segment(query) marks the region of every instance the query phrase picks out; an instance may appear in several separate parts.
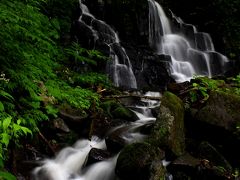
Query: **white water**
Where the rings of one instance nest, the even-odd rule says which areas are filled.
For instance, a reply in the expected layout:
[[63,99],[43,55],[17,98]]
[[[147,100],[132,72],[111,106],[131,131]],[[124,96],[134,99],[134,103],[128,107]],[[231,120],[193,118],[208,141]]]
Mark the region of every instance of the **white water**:
[[[82,15],[80,16],[79,21],[80,21],[90,28],[95,38],[95,43],[98,39],[102,43],[104,43],[109,47],[110,51],[110,59],[113,61],[108,62],[107,69],[107,71],[110,77],[113,81],[115,86],[120,87],[125,87],[129,89],[137,89],[137,85],[135,76],[133,72],[131,63],[128,56],[127,55],[125,50],[120,44],[120,40],[116,32],[107,24],[103,21],[96,19],[89,11],[86,5],[84,5],[80,0],[80,7],[82,10]],[[87,23],[83,20],[82,16],[87,16],[92,18],[92,19],[91,23],[87,25]]]
[[[43,161],[41,166],[36,168],[33,172],[33,179],[36,180],[115,180],[115,167],[118,155],[118,154],[107,160],[96,163],[86,167],[85,166],[89,153],[92,148],[106,149],[105,139],[100,139],[96,137],[92,137],[91,141],[86,139],[80,140],[75,143],[72,147],[67,147],[61,150],[58,154],[54,159],[48,159]],[[121,128],[125,129],[124,133],[121,134],[121,136],[128,144],[141,141],[147,136],[142,134],[139,131],[139,127],[152,123],[156,120],[152,115],[149,109],[160,105],[160,102],[155,100],[142,99],[141,101],[144,102],[145,106],[137,106],[142,113],[138,112],[135,112],[140,119],[136,121],[126,125],[124,124],[110,130],[108,134],[113,133]],[[144,96],[153,96],[160,97],[160,93],[147,92]]]
[[[226,68],[228,65],[228,61],[227,57],[221,54],[216,52],[211,38],[209,34],[201,32],[197,32],[197,30],[195,26],[189,24],[185,24],[179,17],[176,17],[172,12],[172,18],[177,22],[179,27],[177,27],[172,23],[170,22],[162,8],[156,1],[152,0],[148,0],[149,8],[149,43],[151,47],[155,50],[157,54],[166,54],[171,56],[171,67],[170,69],[172,77],[178,82],[188,81],[195,75],[202,75],[210,77],[220,74],[225,72]],[[212,57],[210,52],[216,53],[215,57]]]

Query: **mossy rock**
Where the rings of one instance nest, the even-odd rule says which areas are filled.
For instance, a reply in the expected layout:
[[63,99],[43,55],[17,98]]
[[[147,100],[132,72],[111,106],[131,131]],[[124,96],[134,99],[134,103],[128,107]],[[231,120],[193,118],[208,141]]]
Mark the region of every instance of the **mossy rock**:
[[174,155],[178,156],[182,155],[185,151],[185,144],[184,123],[184,107],[182,101],[175,95],[169,92],[165,92],[162,98],[160,107],[160,111],[158,116],[154,127],[149,138],[149,142],[157,146],[170,150]]
[[118,103],[115,101],[107,101],[103,103],[101,107],[102,107],[108,116],[114,119],[121,119],[129,121],[135,121],[139,119],[135,113],[122,105],[123,104]]
[[[147,143],[135,143],[125,147],[121,152],[117,160],[116,169],[116,174],[123,180],[130,180],[134,179],[143,180],[150,179],[158,174],[158,179],[164,178],[165,174],[165,170],[163,166],[161,166],[161,161],[164,157],[164,152],[157,148]],[[156,162],[158,165],[160,162],[160,166],[156,166]],[[153,178],[151,179],[155,179],[157,178]]]
[[112,110],[112,114],[114,118],[118,118],[130,121],[135,121],[139,119],[136,114],[132,111],[123,106],[121,106],[117,108],[113,111]]
[[206,104],[203,108],[199,110],[195,117],[196,120],[210,124],[215,126],[220,127],[228,131],[230,131],[234,133],[237,133],[238,128],[240,125],[240,115],[239,111],[240,107],[240,97],[236,95],[223,92],[216,91],[212,91]]

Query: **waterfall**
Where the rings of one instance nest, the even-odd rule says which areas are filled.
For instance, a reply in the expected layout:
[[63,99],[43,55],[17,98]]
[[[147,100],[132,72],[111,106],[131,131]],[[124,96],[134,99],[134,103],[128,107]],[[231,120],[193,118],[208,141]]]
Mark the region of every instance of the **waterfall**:
[[109,56],[111,60],[107,64],[107,72],[112,80],[113,80],[114,85],[118,87],[124,87],[128,89],[137,89],[137,86],[136,79],[133,72],[131,63],[124,48],[121,46],[119,38],[116,32],[107,24],[103,21],[96,19],[89,11],[86,5],[84,5],[80,0],[80,7],[82,11],[82,15],[80,16],[79,21],[89,28],[91,31],[94,37],[94,44],[98,41],[102,44],[104,44],[108,46],[110,50]]
[[206,76],[210,77],[215,76],[221,74],[225,72],[229,62],[226,56],[216,52],[211,38],[209,34],[201,32],[197,32],[197,28],[190,24],[186,24],[178,17],[177,17],[172,13],[172,22],[168,19],[164,12],[162,8],[156,1],[152,0],[148,0],[149,8],[149,42],[150,46],[154,49],[157,54],[165,54],[171,56],[170,71],[173,78],[178,82],[182,82],[190,80],[194,75]]

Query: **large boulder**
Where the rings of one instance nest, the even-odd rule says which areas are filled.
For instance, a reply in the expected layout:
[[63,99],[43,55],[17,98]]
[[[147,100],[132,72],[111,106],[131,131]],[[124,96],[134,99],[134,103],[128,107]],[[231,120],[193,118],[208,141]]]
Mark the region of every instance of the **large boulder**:
[[209,98],[205,106],[198,111],[195,117],[196,120],[210,124],[215,126],[220,127],[228,131],[237,132],[239,124],[240,124],[240,115],[239,111],[240,107],[240,96],[223,92],[216,91],[212,91],[210,94]]
[[164,157],[164,152],[158,148],[155,147],[147,143],[135,143],[125,147],[121,152],[117,160],[116,169],[116,174],[123,180],[130,180],[135,179],[142,180],[151,179],[155,180],[156,179],[160,179],[165,177],[165,170],[161,162],[161,161]]
[[171,151],[174,155],[178,156],[182,155],[185,151],[185,144],[184,123],[184,107],[182,101],[175,95],[169,92],[165,92],[162,98],[160,107],[160,111],[158,117],[157,117],[155,125],[149,138],[149,142],[159,147],[164,148]]

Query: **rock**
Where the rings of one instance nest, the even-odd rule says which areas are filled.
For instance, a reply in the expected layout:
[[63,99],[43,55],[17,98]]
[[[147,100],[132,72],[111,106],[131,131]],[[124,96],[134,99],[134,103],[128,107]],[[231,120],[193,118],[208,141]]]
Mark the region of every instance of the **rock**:
[[114,119],[121,119],[129,121],[135,121],[139,119],[137,115],[132,111],[122,105],[121,104],[114,101],[107,101],[105,102],[101,105],[101,106],[108,116],[109,116]]
[[96,136],[101,138],[105,138],[104,137],[111,127],[111,119],[108,117],[106,115],[103,111],[104,110],[98,110],[98,112],[96,112],[94,116],[91,117],[92,121],[90,130],[89,135],[89,137]]
[[212,91],[210,94],[209,98],[205,106],[199,110],[195,117],[196,120],[199,121],[207,123],[224,129],[233,133],[237,132],[237,126],[239,125],[240,119],[240,115],[239,111],[240,107],[240,97],[236,95],[223,92],[216,91]]
[[172,174],[174,178],[179,179],[181,179],[181,177],[185,177],[192,178],[195,176],[196,176],[198,170],[198,166],[200,166],[201,162],[201,160],[194,157],[187,153],[179,157],[175,160],[168,166],[167,165],[167,170]]
[[201,158],[209,160],[214,166],[218,166],[222,167],[227,170],[230,171],[232,171],[232,166],[230,164],[218,150],[213,146],[210,143],[206,142],[202,142],[199,146],[199,155]]
[[107,149],[111,152],[115,152],[115,153],[120,151],[120,150],[129,143],[127,141],[122,135],[130,128],[126,126],[125,128],[125,126],[116,130],[114,130],[114,132],[110,134],[105,138]]
[[160,112],[157,118],[155,125],[149,138],[149,142],[163,148],[169,149],[174,155],[179,156],[184,154],[185,150],[185,144],[184,123],[184,109],[182,101],[178,97],[173,94],[169,92],[165,92],[162,98],[162,99],[160,107]]
[[63,132],[68,133],[70,132],[70,130],[66,124],[65,123],[63,119],[59,118],[55,119],[53,121],[53,127],[57,130],[59,130]]
[[118,118],[130,121],[135,121],[139,119],[138,117],[134,112],[123,106],[121,107],[116,108],[113,112],[112,110],[112,114],[114,118]]
[[150,168],[150,176],[149,180],[156,180],[165,179],[166,174],[166,170],[161,161],[157,160],[158,161],[153,161]]
[[87,166],[92,164],[98,162],[105,160],[111,157],[111,155],[108,151],[100,149],[94,148],[92,148],[89,153],[88,158],[86,165]]
[[[164,157],[165,156],[163,151],[158,148],[154,147],[147,143],[135,143],[127,146],[121,151],[117,160],[116,169],[116,174],[123,180],[129,180],[136,179],[141,180],[152,179],[160,179],[165,177],[164,173],[161,173],[164,171],[164,167],[162,165],[158,166],[155,164],[159,164]],[[160,176],[157,178],[157,174]]]

